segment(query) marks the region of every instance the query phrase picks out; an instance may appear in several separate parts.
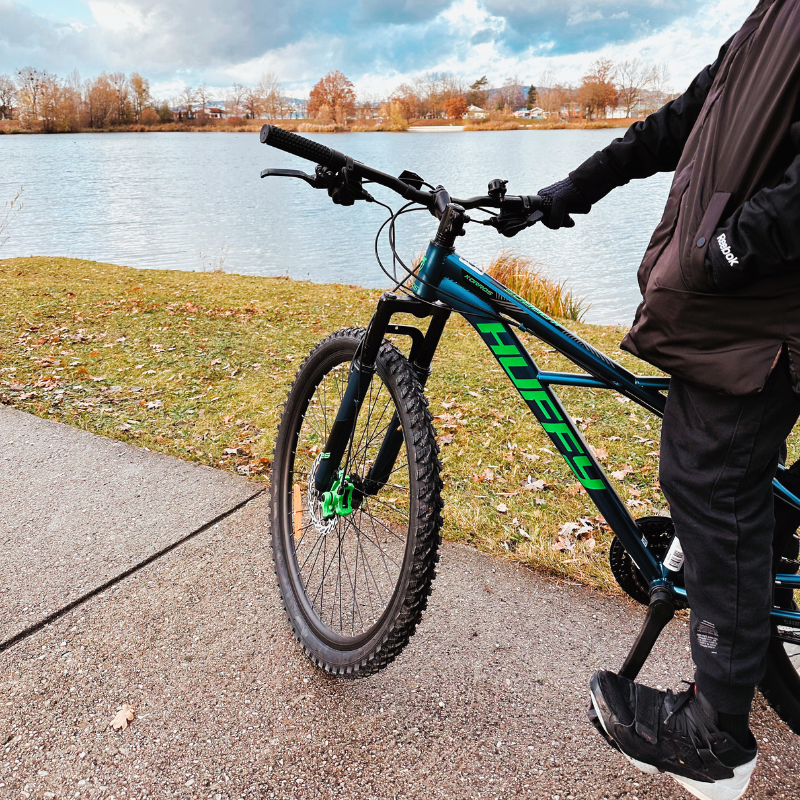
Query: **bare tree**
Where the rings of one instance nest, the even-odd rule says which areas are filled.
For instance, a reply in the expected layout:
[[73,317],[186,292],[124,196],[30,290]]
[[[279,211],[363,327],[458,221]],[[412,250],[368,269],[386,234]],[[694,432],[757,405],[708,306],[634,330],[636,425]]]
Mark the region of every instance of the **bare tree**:
[[268,119],[276,119],[281,115],[282,103],[281,88],[277,76],[274,72],[264,72],[261,77],[258,84],[258,92],[261,98],[262,108]]
[[17,94],[16,85],[13,79],[8,75],[0,75],[0,119],[13,119],[14,104]]
[[247,91],[245,87],[239,83],[234,83],[228,91],[226,95],[225,104],[228,115],[233,116],[239,116],[242,110],[243,101]]
[[644,92],[652,78],[653,66],[642,62],[638,58],[631,61],[623,61],[617,66],[616,73],[620,104],[626,108],[626,117],[630,118],[632,109],[642,101]]
[[210,95],[210,90],[206,83],[202,83],[197,89],[196,92],[196,96],[200,103],[202,112],[205,113]]
[[197,97],[196,90],[187,84],[179,95],[181,105],[185,110],[187,119],[191,119],[194,111],[194,107],[197,101]]
[[525,104],[526,98],[526,89],[521,83],[519,77],[512,77],[506,79],[503,85],[498,89],[494,95],[492,105],[499,110],[509,109],[512,111]]
[[562,104],[562,99],[558,79],[552,70],[547,70],[540,76],[538,88],[539,106],[549,115],[558,114]]
[[142,112],[151,102],[150,87],[150,83],[148,79],[142,77],[138,72],[133,72],[130,77],[130,86],[132,90],[134,103],[134,115],[137,121],[139,120]]
[[651,66],[648,78],[648,87],[654,96],[654,104],[656,108],[660,107],[664,104],[666,96],[669,92],[670,71],[669,66],[666,62],[661,62]]
[[116,120],[120,123],[128,121],[131,113],[130,100],[130,89],[127,77],[123,72],[116,72],[109,75],[108,79],[113,89],[115,96],[116,107],[115,112]]

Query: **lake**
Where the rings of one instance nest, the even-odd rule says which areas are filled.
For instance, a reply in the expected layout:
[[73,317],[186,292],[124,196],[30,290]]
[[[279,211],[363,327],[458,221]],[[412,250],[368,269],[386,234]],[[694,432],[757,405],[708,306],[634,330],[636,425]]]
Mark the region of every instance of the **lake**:
[[[374,260],[374,237],[387,212],[371,203],[345,208],[332,205],[326,194],[293,179],[259,179],[261,168],[282,166],[312,170],[313,165],[260,144],[257,133],[122,133],[45,136],[0,136],[0,204],[12,198],[19,187],[24,187],[24,208],[14,222],[10,239],[0,250],[0,256],[60,255],[147,268],[198,270],[223,267],[224,271],[254,275],[287,275],[293,278],[381,287],[390,285]],[[474,263],[486,265],[501,249],[510,248],[534,257],[556,281],[567,280],[576,293],[592,302],[586,321],[629,324],[639,300],[636,270],[666,201],[671,175],[663,174],[621,188],[602,201],[571,230],[550,231],[539,224],[509,241],[488,228],[470,225],[458,251]],[[508,178],[510,194],[530,194],[559,179],[623,130],[560,130],[550,131],[364,133],[311,135],[317,140],[393,175],[410,168],[433,184],[444,184],[455,197],[485,193],[489,179]],[[437,224],[427,213],[402,216],[398,222],[398,251],[410,258],[423,251]],[[401,198],[379,187],[372,194],[397,209]]]

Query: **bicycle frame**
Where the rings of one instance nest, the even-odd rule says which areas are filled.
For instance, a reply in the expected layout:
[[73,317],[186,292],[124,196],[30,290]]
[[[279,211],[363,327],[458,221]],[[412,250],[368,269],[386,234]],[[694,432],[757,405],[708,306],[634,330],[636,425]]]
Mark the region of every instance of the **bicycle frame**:
[[[358,357],[353,361],[348,388],[325,450],[332,456],[317,476],[318,489],[324,490],[340,463],[345,443],[372,375],[378,346],[387,332],[412,336],[413,344],[409,358],[423,386],[449,312],[458,312],[473,326],[650,585],[652,591],[659,587],[685,599],[685,589],[674,585],[672,574],[648,552],[646,539],[552,387],[561,386],[615,390],[659,417],[663,415],[670,378],[635,375],[447,247],[431,241],[412,288],[418,299],[400,298],[388,292],[382,297]],[[563,373],[541,371],[511,325],[496,318],[499,312],[514,320],[521,329],[554,348],[585,372]],[[375,487],[382,485],[380,475],[388,475],[403,443],[392,424],[367,481]],[[426,336],[414,327],[393,325],[390,318],[396,313],[410,313],[418,317],[434,316]],[[800,509],[800,499],[780,483],[780,473],[774,482],[775,492],[782,500]],[[795,628],[800,624],[800,613],[773,608],[774,622],[782,618]],[[775,585],[787,588],[800,588],[800,575],[779,574]]]

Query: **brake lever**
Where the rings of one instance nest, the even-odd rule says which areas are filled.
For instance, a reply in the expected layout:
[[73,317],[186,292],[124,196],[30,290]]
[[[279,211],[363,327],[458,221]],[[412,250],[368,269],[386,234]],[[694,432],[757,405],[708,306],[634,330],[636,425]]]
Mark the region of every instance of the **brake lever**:
[[495,216],[488,221],[488,224],[497,229],[497,231],[509,239],[526,228],[531,226],[543,218],[544,215],[542,211],[538,210],[531,213],[527,218],[517,217],[505,218],[501,215]]
[[302,179],[314,188],[324,188],[318,183],[317,176],[309,175],[299,170],[289,169],[283,169],[269,168],[262,170],[260,177],[262,178],[274,176],[279,177],[290,177]]

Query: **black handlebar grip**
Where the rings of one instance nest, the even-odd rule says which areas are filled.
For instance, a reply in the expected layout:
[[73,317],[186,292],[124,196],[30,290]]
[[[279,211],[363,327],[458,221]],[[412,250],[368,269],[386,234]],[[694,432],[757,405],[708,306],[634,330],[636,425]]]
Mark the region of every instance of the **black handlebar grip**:
[[346,164],[347,160],[343,154],[326,146],[273,125],[265,124],[262,128],[260,134],[260,142],[316,163],[331,170],[336,171]]

